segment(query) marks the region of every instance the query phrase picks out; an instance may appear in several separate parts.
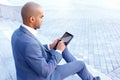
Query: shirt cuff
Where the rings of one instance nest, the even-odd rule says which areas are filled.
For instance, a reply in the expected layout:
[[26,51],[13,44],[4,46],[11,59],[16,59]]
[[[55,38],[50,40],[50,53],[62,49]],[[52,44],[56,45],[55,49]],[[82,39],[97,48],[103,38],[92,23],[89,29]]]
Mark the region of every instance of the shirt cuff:
[[50,48],[50,46],[51,45],[47,44],[48,50],[52,50]]
[[55,50],[59,53],[61,54],[63,53],[59,50]]

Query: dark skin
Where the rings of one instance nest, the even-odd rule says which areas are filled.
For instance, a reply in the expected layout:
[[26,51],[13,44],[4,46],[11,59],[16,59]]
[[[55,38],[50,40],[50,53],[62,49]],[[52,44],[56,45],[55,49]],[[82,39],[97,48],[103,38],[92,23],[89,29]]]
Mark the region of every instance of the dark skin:
[[[21,11],[21,12],[23,23],[24,24],[36,30],[40,28],[43,21],[43,17],[44,17],[43,11],[39,4],[32,2],[28,2],[28,3],[24,5]],[[65,45],[63,41],[60,41],[57,46],[57,50],[58,50],[62,52],[64,51],[65,47]],[[52,50],[60,39],[56,39],[53,43],[50,44],[50,47]]]

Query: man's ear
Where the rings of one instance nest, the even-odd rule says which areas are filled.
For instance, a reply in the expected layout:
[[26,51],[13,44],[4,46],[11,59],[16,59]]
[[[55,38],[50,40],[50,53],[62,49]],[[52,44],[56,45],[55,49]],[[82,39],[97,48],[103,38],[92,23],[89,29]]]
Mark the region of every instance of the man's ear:
[[29,21],[30,19],[30,23],[36,22],[35,21],[35,17],[34,16],[30,16]]

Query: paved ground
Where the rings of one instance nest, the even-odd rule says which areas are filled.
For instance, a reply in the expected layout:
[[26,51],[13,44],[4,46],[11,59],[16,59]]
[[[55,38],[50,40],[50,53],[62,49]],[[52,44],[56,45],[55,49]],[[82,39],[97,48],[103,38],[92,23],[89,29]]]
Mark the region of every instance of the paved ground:
[[[94,69],[98,74],[111,78],[113,79],[111,80],[120,80],[120,52],[120,22],[119,24],[120,18],[120,8],[118,4],[119,2],[120,1],[116,0],[116,3],[112,4],[112,1],[107,5],[104,3],[103,5],[102,2],[104,0],[97,0],[99,1],[92,0],[89,3],[89,0],[80,0],[82,1],[76,0],[68,0],[54,1],[56,0],[46,1],[42,0],[38,2],[42,5],[42,6],[44,10],[45,14],[43,25],[39,31],[40,36],[47,36],[48,42],[52,41],[56,38],[61,37],[62,34],[67,31],[73,34],[74,38],[70,43],[68,47],[76,58],[81,59],[88,65],[90,65],[90,68]],[[5,65],[6,65],[8,70],[3,71],[3,74],[10,77],[7,79],[3,78],[5,77],[0,76],[1,80],[9,80],[9,78],[15,79],[14,78],[16,77],[11,77],[14,75],[9,74],[5,74],[5,72],[9,70],[11,71],[15,71],[14,68],[10,69],[9,68],[14,65],[13,63],[13,59],[8,60],[12,55],[8,57],[11,54],[6,53],[6,51],[11,53],[10,41],[10,37],[12,33],[19,25],[21,23],[19,17],[21,16],[17,16],[12,13],[9,15],[7,14],[7,10],[1,10],[4,8],[0,9],[0,24],[2,24],[2,26],[0,26],[0,49],[1,47],[0,54],[0,64]],[[24,1],[20,1],[19,5],[21,5],[26,2]],[[15,9],[14,8],[16,14],[20,11],[19,10]],[[0,70],[4,70],[3,69],[4,66],[0,66]],[[1,14],[2,11],[6,11],[6,14]],[[11,0],[12,5],[14,2],[15,4],[14,0]],[[9,67],[7,64],[4,63],[9,63]],[[109,0],[105,0],[107,4],[107,2]],[[115,4],[117,6],[111,6]],[[8,9],[12,7],[9,7],[5,9]],[[44,40],[45,43],[46,39],[46,38]],[[101,80],[105,80],[107,79],[103,79]]]

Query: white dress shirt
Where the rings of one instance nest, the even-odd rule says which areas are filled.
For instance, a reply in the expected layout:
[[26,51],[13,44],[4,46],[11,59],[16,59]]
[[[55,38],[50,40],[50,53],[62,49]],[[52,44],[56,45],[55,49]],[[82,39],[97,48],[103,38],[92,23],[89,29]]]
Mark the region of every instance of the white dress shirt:
[[26,29],[36,37],[37,37],[38,32],[36,32],[38,31],[26,25],[22,24],[22,27],[26,28]]

